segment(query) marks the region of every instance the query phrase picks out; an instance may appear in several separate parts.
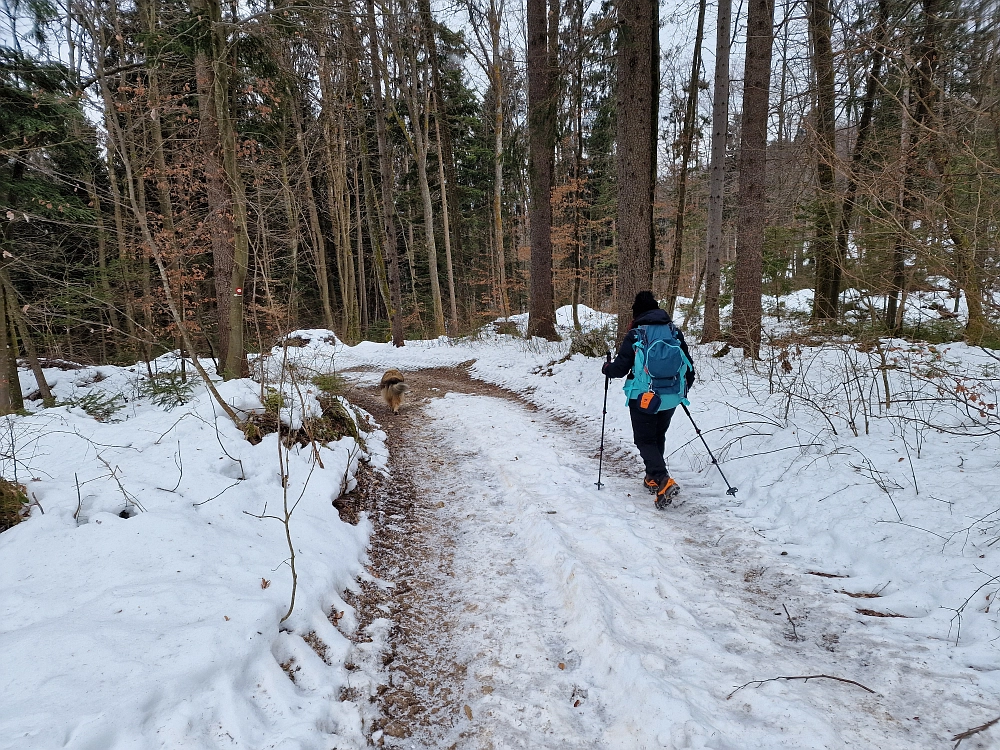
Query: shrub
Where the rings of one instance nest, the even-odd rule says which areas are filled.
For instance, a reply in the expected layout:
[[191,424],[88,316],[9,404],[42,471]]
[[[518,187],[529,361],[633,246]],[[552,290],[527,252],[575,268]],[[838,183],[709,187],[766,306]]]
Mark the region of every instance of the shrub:
[[11,482],[0,477],[0,532],[4,531],[19,523],[26,518],[29,501],[26,489],[23,485]]
[[317,375],[312,378],[312,383],[318,387],[322,392],[338,395],[342,395],[347,389],[347,384],[343,377],[336,373],[325,373]]
[[569,354],[573,355],[578,353],[588,357],[601,358],[605,356],[608,351],[613,351],[615,347],[614,339],[610,326],[605,326],[586,332],[576,332],[572,334]]
[[96,392],[92,392],[72,398],[57,404],[58,406],[77,407],[82,409],[96,420],[100,422],[107,422],[111,420],[115,413],[125,405],[125,397],[121,394],[112,394]]
[[193,379],[183,377],[180,372],[175,371],[157,374],[140,382],[139,389],[139,396],[150,399],[154,404],[168,411],[180,405],[187,403],[191,399],[195,384]]

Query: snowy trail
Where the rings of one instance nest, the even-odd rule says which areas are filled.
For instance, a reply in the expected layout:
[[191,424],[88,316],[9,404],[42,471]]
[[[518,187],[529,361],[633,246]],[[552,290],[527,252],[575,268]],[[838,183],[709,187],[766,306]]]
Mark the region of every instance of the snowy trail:
[[[464,683],[451,711],[460,719],[441,726],[437,735],[385,740],[397,747],[579,748],[906,748],[935,745],[919,723],[893,714],[906,709],[907,691],[921,692],[927,721],[926,698],[937,691],[929,674],[923,679],[911,655],[873,652],[886,645],[866,640],[823,609],[820,590],[782,573],[780,560],[761,561],[750,530],[708,521],[709,508],[722,502],[709,477],[676,473],[685,488],[682,505],[660,514],[637,482],[612,475],[598,493],[587,438],[509,399],[453,393],[427,403],[419,433],[434,464],[414,473],[417,490],[447,500],[436,512],[441,545],[449,548],[452,570],[428,596],[451,600],[445,643],[432,645],[464,665]],[[893,701],[834,680],[773,683],[726,698],[740,683],[767,677],[824,673],[857,680],[881,693],[901,669],[908,673],[909,690],[897,682]],[[795,640],[781,604],[787,602],[798,624],[800,640]],[[842,651],[842,638],[853,646]]]

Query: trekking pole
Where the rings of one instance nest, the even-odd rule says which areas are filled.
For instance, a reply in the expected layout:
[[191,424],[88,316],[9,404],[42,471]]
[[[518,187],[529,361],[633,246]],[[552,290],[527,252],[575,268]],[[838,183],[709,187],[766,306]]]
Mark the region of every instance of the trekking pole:
[[[604,438],[607,409],[607,399],[610,377],[606,375],[605,379],[604,394],[604,398],[602,412],[602,421],[601,440],[599,452],[599,468],[598,481],[595,483],[599,491],[603,487],[601,481],[603,458]],[[606,363],[610,365],[611,359],[611,351],[606,352]]]
[[699,429],[686,405],[682,403],[681,405],[694,427],[698,436],[701,440],[707,450],[712,462],[719,471],[728,488],[726,494],[734,497],[739,489],[729,484],[721,468],[715,457],[704,438],[700,429]]

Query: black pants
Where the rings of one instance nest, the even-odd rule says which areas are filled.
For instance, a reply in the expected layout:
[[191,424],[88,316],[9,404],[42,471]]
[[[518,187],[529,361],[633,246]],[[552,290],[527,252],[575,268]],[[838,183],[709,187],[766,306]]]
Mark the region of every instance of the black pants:
[[635,445],[638,449],[645,465],[646,473],[658,482],[668,476],[664,458],[665,436],[675,409],[671,409],[653,414],[645,413],[638,408],[637,400],[629,400],[629,407]]

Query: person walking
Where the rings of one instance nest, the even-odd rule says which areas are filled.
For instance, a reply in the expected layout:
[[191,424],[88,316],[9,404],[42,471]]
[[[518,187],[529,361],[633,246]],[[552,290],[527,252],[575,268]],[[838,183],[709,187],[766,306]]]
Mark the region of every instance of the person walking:
[[[666,311],[661,309],[651,291],[641,291],[636,295],[632,308],[633,319],[615,360],[602,364],[602,374],[611,379],[626,377],[624,388],[630,413],[634,442],[642,458],[645,468],[644,486],[654,496],[656,509],[665,509],[680,491],[680,486],[668,473],[664,458],[665,436],[677,404],[686,403],[685,397],[695,381],[695,372],[686,342]],[[676,371],[673,375],[663,372],[664,367]],[[651,376],[650,369],[656,370]]]

